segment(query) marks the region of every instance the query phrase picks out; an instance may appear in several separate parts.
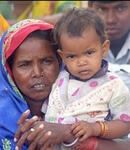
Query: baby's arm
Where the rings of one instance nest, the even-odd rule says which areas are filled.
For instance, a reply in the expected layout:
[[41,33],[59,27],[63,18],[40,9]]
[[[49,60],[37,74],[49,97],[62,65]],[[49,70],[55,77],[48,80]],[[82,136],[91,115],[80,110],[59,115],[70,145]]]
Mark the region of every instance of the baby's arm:
[[113,121],[101,122],[97,122],[100,124],[101,128],[101,132],[100,136],[103,138],[107,139],[111,139],[120,138],[129,134],[130,130],[130,122],[126,122],[119,120],[111,120]]
[[114,121],[104,122],[99,121],[94,123],[89,123],[85,121],[81,121],[77,123],[73,124],[71,129],[73,133],[76,137],[79,137],[79,141],[82,142],[88,138],[89,137],[94,136],[98,136],[102,138],[109,139],[120,138],[126,135],[130,132],[130,122],[124,122],[120,120],[112,120]]

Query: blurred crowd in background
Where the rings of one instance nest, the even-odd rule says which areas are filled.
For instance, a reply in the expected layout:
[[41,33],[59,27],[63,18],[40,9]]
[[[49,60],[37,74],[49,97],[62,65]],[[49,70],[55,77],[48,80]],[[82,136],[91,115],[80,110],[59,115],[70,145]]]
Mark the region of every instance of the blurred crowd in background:
[[[42,19],[48,22],[53,24],[55,22],[55,18],[58,17],[54,15],[57,14],[59,14],[63,12],[68,8],[76,6],[79,7],[87,7],[87,1],[0,1],[0,20],[1,34],[11,25],[17,22],[18,21],[28,18],[33,18]],[[50,17],[52,18],[47,18]]]

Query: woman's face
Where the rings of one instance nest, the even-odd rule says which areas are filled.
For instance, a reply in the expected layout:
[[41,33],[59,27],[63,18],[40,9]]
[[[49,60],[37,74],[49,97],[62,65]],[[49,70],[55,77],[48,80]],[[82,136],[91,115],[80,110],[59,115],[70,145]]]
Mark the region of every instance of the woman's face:
[[49,94],[51,90],[52,85],[55,81],[59,72],[59,64],[55,54],[52,49],[51,46],[47,40],[32,37],[27,39],[17,48],[17,49],[15,54],[13,63],[12,70],[16,85],[25,97],[31,100],[36,101],[40,101],[46,98]]

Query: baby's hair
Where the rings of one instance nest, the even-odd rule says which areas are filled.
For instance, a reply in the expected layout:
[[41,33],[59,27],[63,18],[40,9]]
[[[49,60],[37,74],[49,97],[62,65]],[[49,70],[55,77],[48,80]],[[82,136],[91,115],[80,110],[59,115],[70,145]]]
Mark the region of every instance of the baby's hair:
[[58,21],[55,25],[54,32],[54,38],[56,42],[62,50],[60,40],[61,34],[65,32],[71,37],[76,37],[81,36],[84,31],[88,28],[90,27],[94,27],[98,36],[100,37],[101,43],[103,43],[107,38],[107,36],[105,30],[105,24],[104,22],[94,10],[87,8],[78,8],[74,7],[66,11],[63,15]]

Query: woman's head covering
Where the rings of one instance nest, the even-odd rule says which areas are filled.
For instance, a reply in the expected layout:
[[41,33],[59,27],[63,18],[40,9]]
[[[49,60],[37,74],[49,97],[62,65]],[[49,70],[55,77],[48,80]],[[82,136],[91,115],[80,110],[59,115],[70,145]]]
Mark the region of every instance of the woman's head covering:
[[[12,73],[9,66],[7,62],[8,59],[23,41],[28,35],[34,31],[39,30],[49,30],[53,28],[53,25],[51,25],[42,21],[33,19],[27,19],[19,22],[14,25],[7,30],[2,37],[0,43],[0,149],[4,149],[6,147],[6,143],[8,143],[8,147],[12,150],[15,149],[15,144],[13,140],[13,137],[16,131],[17,127],[17,122],[23,112],[28,109],[28,106],[22,95],[19,91],[14,82],[11,76],[13,74]],[[23,149],[28,149],[24,147],[28,146],[25,144],[23,147],[25,148]]]
[[1,70],[3,75],[6,70],[6,76],[7,75],[10,82],[13,83],[12,78],[9,77],[12,77],[12,73],[10,69],[9,65],[7,61],[8,59],[14,52],[27,36],[34,31],[39,30],[49,30],[53,28],[53,25],[51,25],[42,21],[43,20],[29,19],[25,19],[27,20],[23,20],[15,24],[7,30],[7,31],[3,36],[1,40],[0,46],[1,45],[0,49],[1,59],[2,60],[0,66],[1,64]]
[[7,60],[15,50],[23,41],[28,35],[34,31],[39,30],[48,30],[53,28],[53,26],[40,20],[31,19],[28,19],[21,21],[14,25],[10,28],[9,29],[7,32],[7,33],[3,42],[3,46],[2,51],[4,60],[2,61],[4,62],[6,67],[9,72],[10,72],[7,62]]

